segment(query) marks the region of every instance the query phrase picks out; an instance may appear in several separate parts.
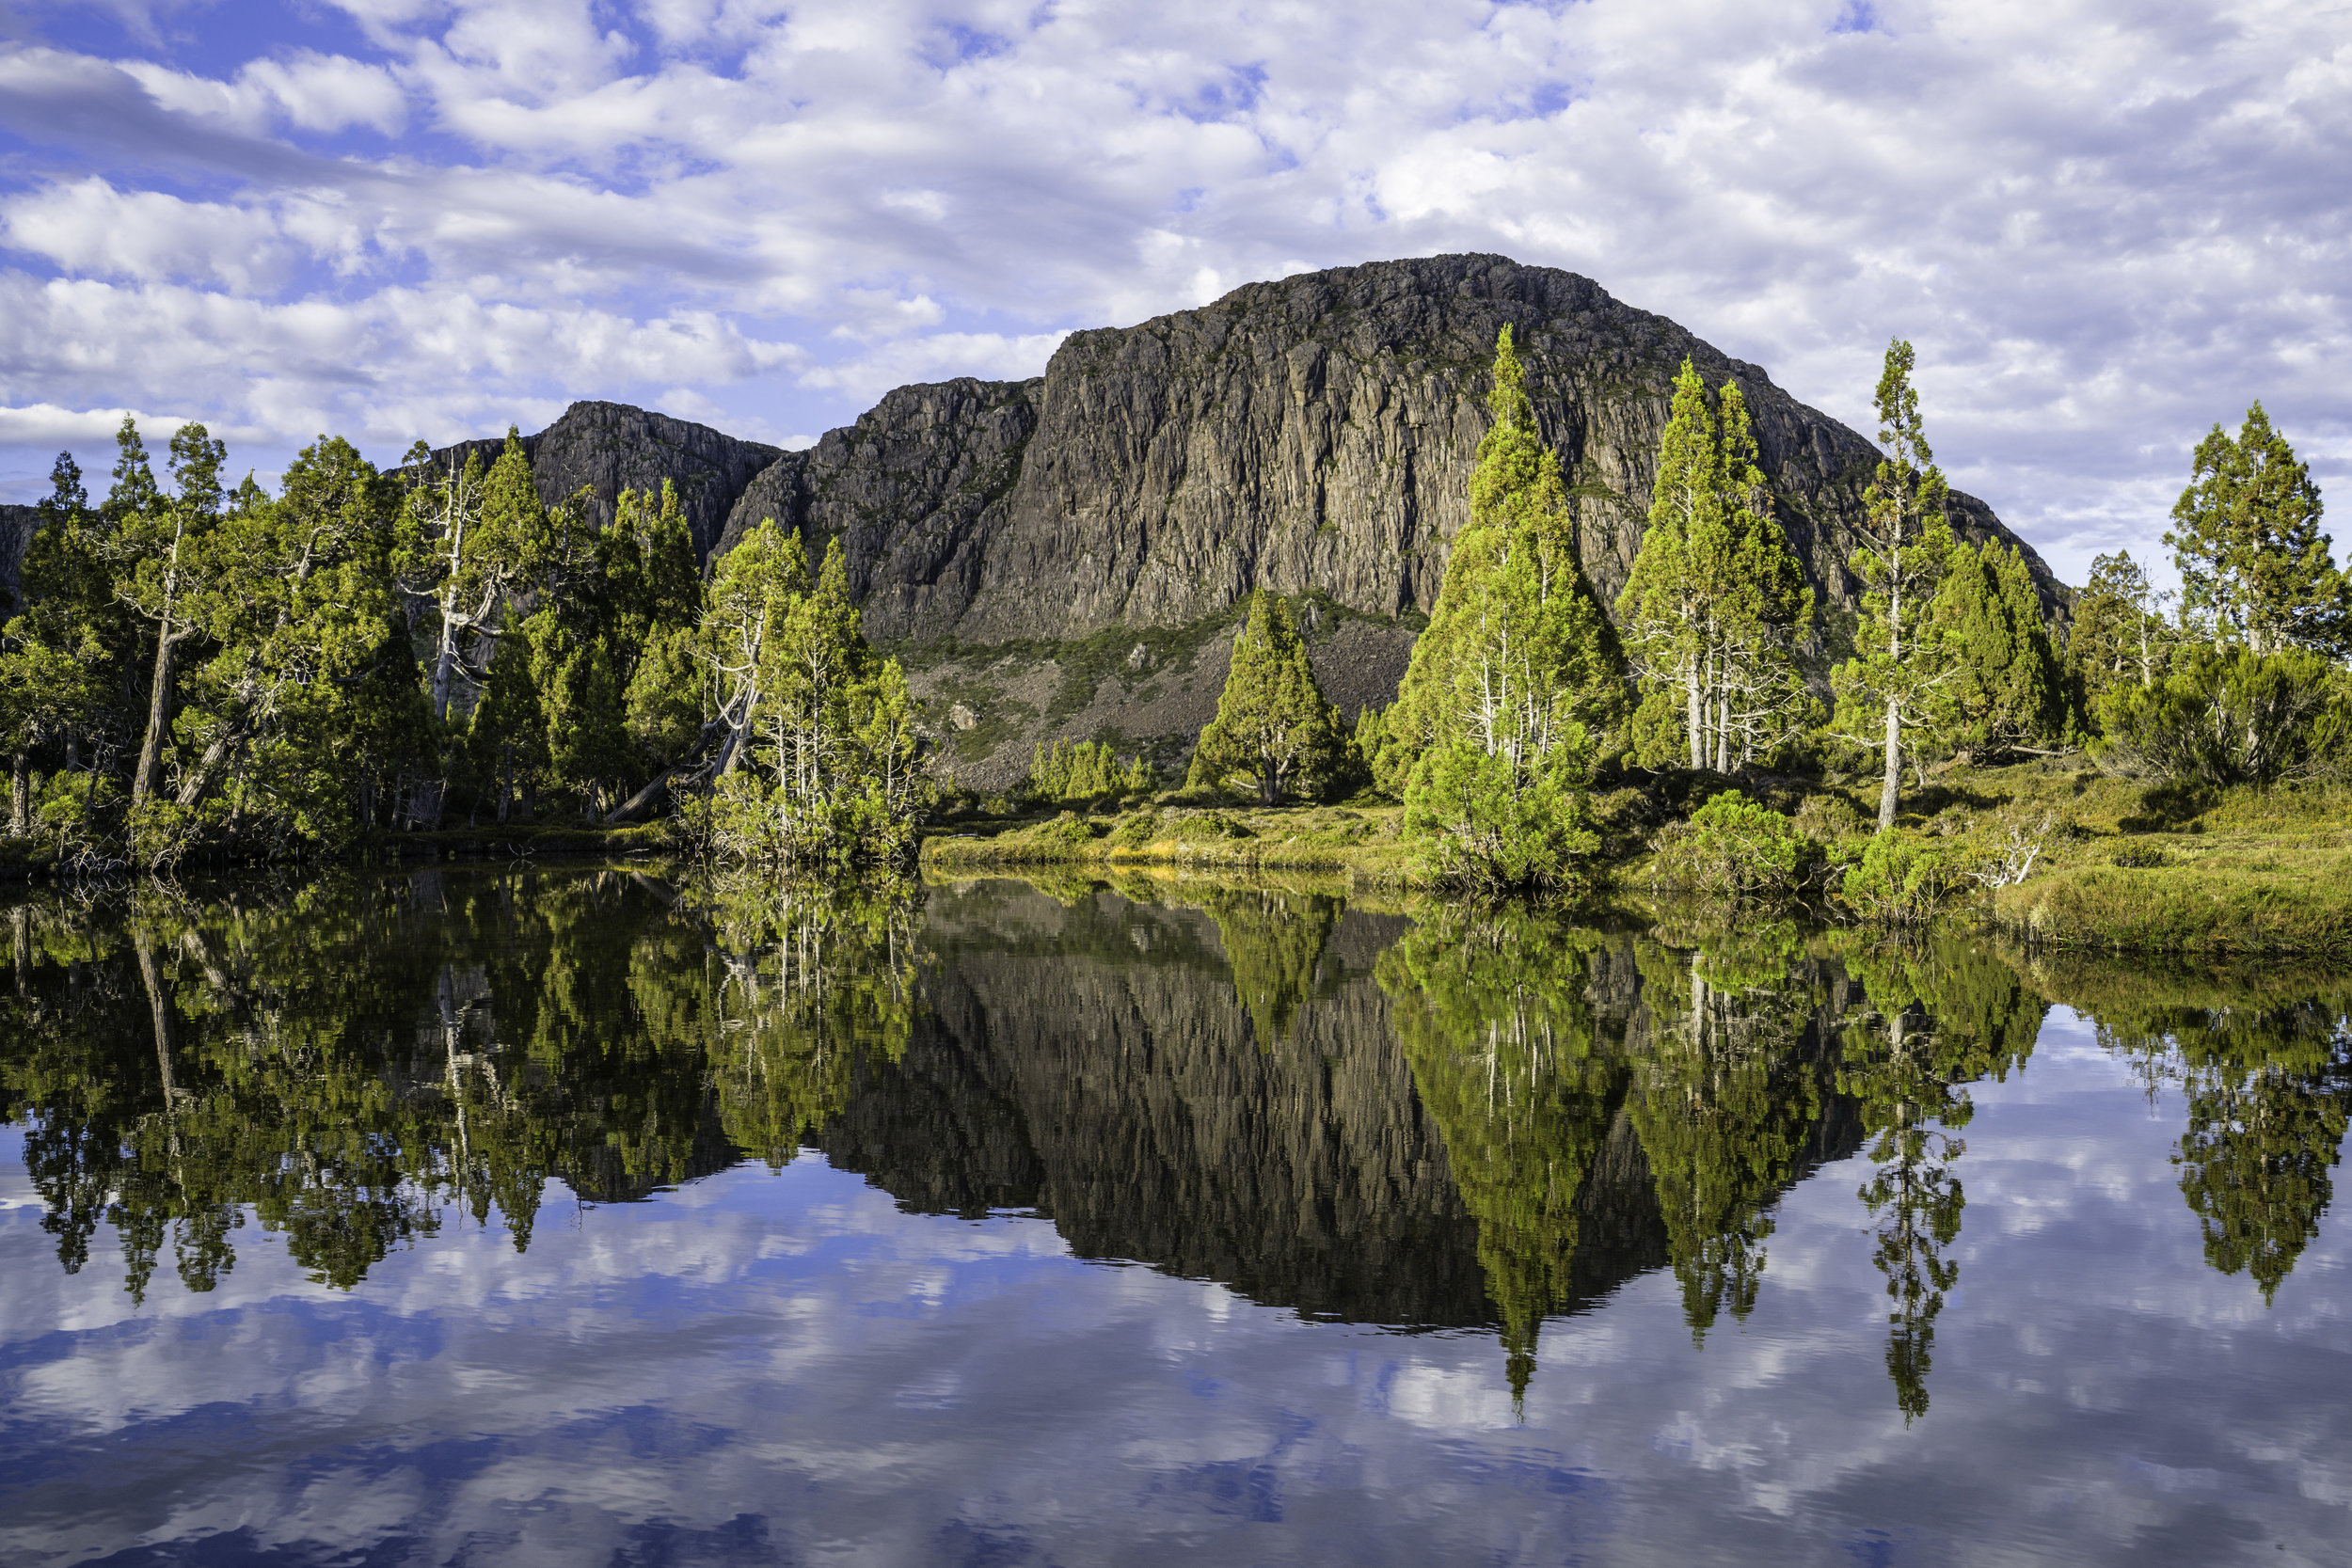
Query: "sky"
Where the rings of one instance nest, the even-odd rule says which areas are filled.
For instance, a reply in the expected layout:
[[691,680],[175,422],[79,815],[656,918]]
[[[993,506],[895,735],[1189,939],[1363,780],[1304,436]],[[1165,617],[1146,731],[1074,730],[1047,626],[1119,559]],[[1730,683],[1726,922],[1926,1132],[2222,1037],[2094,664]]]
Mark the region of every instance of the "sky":
[[1358,261],[1474,249],[1583,273],[1629,304],[1667,315],[1867,435],[1879,359],[1891,336],[1915,343],[1927,425],[1940,462],[2078,583],[2100,550],[2153,558],[2199,436],[2260,399],[2341,508],[2351,507],[2352,3],[2168,6],[2141,0],[1603,0],[1560,5],[1454,0],[1192,0],[1184,6],[1026,0],[0,0],[0,500],[37,499],[61,447],[103,483],[123,412],[151,436],[199,419],[265,481],[319,433],[343,434],[386,464],[413,442],[543,427],[578,397],[628,401],[782,445],[804,445],[905,381],[1038,374],[1063,333],[1200,305],[1245,282]]

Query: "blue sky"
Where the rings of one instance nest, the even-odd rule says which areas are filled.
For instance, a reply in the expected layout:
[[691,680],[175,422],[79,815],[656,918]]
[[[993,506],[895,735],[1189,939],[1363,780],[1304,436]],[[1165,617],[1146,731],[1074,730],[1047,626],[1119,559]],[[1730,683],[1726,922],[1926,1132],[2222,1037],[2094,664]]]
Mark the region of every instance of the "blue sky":
[[803,443],[903,381],[1036,373],[1062,333],[1200,304],[1246,280],[1387,257],[1476,248],[1585,273],[1629,303],[1668,314],[1857,428],[1888,336],[1912,338],[1937,455],[2078,581],[2097,549],[2153,550],[2196,436],[2259,396],[2336,495],[2352,476],[2352,401],[2339,369],[2352,344],[2352,7],[2306,3],[2170,8],[2100,0],[1923,4],[1778,0],[1134,5],[984,0],[251,0],[0,1],[0,499],[33,499],[61,445],[102,472],[122,410],[154,428],[200,418],[265,476],[322,430],[389,462],[412,440],[542,426],[576,396],[629,400],[774,442]]

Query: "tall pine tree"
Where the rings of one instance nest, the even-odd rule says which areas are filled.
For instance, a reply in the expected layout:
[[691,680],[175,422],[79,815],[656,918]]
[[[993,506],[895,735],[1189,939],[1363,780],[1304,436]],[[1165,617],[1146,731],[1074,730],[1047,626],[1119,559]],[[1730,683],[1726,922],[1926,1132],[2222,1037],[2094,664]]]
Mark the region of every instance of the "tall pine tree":
[[1229,675],[1215,720],[1200,734],[1187,783],[1219,786],[1231,780],[1244,781],[1268,807],[1288,800],[1319,798],[1347,772],[1348,739],[1336,711],[1321,693],[1286,600],[1260,589],[1252,594],[1246,622],[1234,643]]
[[1586,820],[1586,793],[1599,726],[1615,718],[1622,696],[1617,651],[1581,574],[1557,453],[1542,441],[1508,327],[1499,337],[1489,406],[1495,421],[1482,440],[1471,480],[1471,518],[1454,542],[1429,625],[1417,640],[1397,702],[1385,718],[1384,772],[1404,781],[1407,830],[1430,844],[1441,873],[1491,887],[1525,886],[1567,879],[1596,842]]
[[1980,546],[1959,545],[1951,550],[1931,608],[1929,628],[1949,676],[1935,693],[1936,727],[1945,742],[1997,761],[2019,750],[2045,749],[2064,736],[2071,721],[2064,667],[2047,631],[2040,602],[2020,551],[1990,540]]
[[1932,459],[1911,375],[1915,361],[1912,345],[1899,339],[1889,345],[1876,396],[1883,457],[1866,494],[1867,518],[1852,562],[1866,585],[1862,617],[1854,636],[1854,657],[1834,672],[1838,728],[1851,739],[1880,748],[1883,766],[1878,825],[1890,828],[1895,821],[1906,730],[1927,721],[1936,689],[1947,678],[1927,628],[1928,614],[1952,538],[1945,514],[1947,485]]
[[2352,596],[2330,554],[2330,538],[2318,531],[2323,510],[2317,484],[2257,401],[2234,439],[2217,423],[2196,451],[2191,482],[2172,509],[2173,529],[2165,534],[2182,578],[2182,607],[2185,616],[2208,626],[2217,641],[2241,643],[2262,656],[2294,645],[2334,656],[2344,650],[2352,632]]

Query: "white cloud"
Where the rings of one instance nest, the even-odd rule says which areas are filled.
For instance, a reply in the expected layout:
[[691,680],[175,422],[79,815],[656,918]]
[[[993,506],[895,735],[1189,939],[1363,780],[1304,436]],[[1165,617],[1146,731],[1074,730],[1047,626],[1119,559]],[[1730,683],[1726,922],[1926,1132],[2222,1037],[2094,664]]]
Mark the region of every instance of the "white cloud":
[[[1840,0],[1499,7],[1472,0],[1332,8],[1035,8],[1022,0],[645,0],[635,8],[344,0],[381,57],[318,54],[299,36],[256,40],[253,60],[214,78],[156,56],[114,66],[58,51],[0,51],[0,102],[43,105],[10,121],[59,162],[7,206],[10,242],[71,278],[170,282],[359,321],[395,318],[409,296],[449,310],[375,359],[267,365],[228,341],[167,352],[197,406],[243,407],[262,376],[313,410],[355,408],[351,387],[455,420],[476,410],[682,385],[774,430],[847,420],[895,377],[1030,372],[1058,331],[1129,322],[1298,268],[1470,248],[1575,269],[1771,371],[1782,385],[1859,427],[1886,339],[1912,338],[1939,457],[2077,578],[2094,547],[2152,545],[2196,435],[2260,395],[2330,484],[2352,475],[2352,404],[2328,371],[2351,347],[2352,26],[2344,12],[2257,0],[2185,13],[2103,0],[1889,1],[1867,32],[1836,31]],[[137,373],[116,340],[151,313],[128,303],[74,353],[38,349],[6,373],[72,358]],[[130,79],[159,121],[78,119],[60,107]],[[143,390],[92,377],[24,394],[61,402],[147,402]],[[129,214],[119,243],[100,230],[101,208]],[[392,146],[333,139],[354,130],[403,135]],[[563,332],[464,323],[579,321]],[[180,330],[235,318],[183,308]]]
[[406,116],[405,96],[387,68],[301,50],[284,58],[263,58],[245,65],[230,81],[212,79],[136,59],[117,62],[160,106],[193,117],[218,120],[248,134],[261,134],[281,121],[303,131],[330,132],[361,125],[389,135],[401,130]]

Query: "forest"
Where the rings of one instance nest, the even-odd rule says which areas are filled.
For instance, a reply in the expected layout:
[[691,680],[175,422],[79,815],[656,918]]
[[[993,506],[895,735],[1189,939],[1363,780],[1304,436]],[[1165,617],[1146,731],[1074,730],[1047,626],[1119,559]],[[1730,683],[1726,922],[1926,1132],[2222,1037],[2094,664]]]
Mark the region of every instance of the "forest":
[[[1319,688],[1294,603],[1260,591],[1245,606],[1222,697],[1175,792],[1114,736],[1041,745],[1011,812],[1073,804],[1394,802],[1415,878],[1489,891],[1586,885],[1613,851],[1592,800],[1628,783],[1683,802],[1647,848],[1702,891],[1828,885],[1862,911],[1906,919],[1953,886],[2023,880],[2055,822],[1986,824],[1964,844],[1930,842],[1898,818],[1937,768],[2059,757],[2153,788],[2213,791],[2335,778],[2352,757],[2352,595],[2331,555],[2318,486],[2259,404],[2200,443],[2167,534],[2181,589],[2162,594],[2128,551],[2103,557],[2065,605],[2046,605],[2016,548],[1956,536],[1915,388],[1911,345],[1891,343],[1875,394],[1881,453],[1851,565],[1867,589],[1857,616],[1824,610],[1798,566],[1738,381],[1709,388],[1687,359],[1673,388],[1645,534],[1612,615],[1585,578],[1559,454],[1542,439],[1509,329],[1502,330],[1463,529],[1393,704],[1346,721]],[[866,639],[840,554],[768,523],[700,572],[675,493],[622,492],[606,527],[587,495],[546,505],[514,432],[495,457],[436,458],[421,442],[390,474],[325,436],[287,467],[278,493],[225,482],[225,448],[194,423],[172,435],[162,481],[128,418],[106,493],[93,504],[71,455],[59,456],[0,653],[13,840],[79,870],[326,854],[383,833],[551,820],[611,825],[664,814],[679,839],[736,862],[840,866],[906,863],[946,799],[901,667]],[[1798,823],[1740,792],[1770,780],[1877,778],[1876,821]],[[1163,827],[1154,816],[1127,825],[1138,847]],[[1055,828],[1079,849],[1095,827]]]
[[323,437],[288,466],[278,494],[224,482],[225,447],[196,423],[176,431],[161,483],[135,422],[124,420],[109,489],[94,505],[70,453],[60,455],[23,565],[24,604],[7,624],[0,685],[11,768],[9,832],[72,868],[170,867],[197,855],[247,860],[336,851],[371,833],[555,817],[613,823],[673,803],[701,840],[738,860],[843,864],[902,858],[928,793],[902,672],[864,640],[836,547],[811,562],[799,537],[758,531],[703,580],[675,492],[620,494],[611,527],[596,528],[586,499],[544,505],[516,435],[486,466],[477,454],[438,467],[421,442],[399,472],[380,473],[345,440]]

